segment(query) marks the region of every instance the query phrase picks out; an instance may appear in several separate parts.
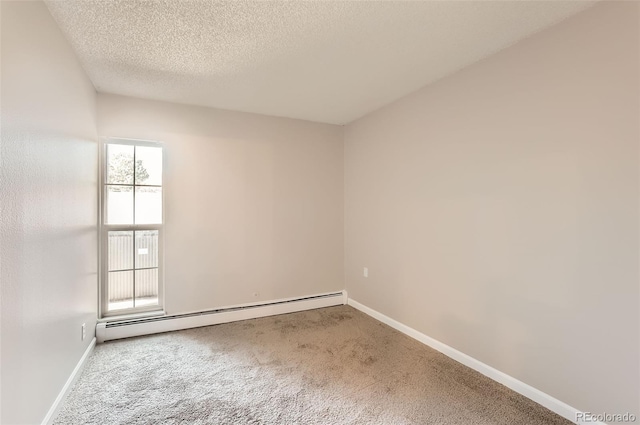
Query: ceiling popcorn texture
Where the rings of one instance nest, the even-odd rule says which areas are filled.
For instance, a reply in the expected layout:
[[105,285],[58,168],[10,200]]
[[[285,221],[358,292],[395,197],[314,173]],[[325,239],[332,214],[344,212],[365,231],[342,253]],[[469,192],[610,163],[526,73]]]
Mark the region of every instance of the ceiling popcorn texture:
[[316,1],[260,2],[248,1],[155,1],[121,0],[89,1],[47,1],[48,8],[76,51],[97,91],[131,96],[337,124],[348,123],[419,88],[456,71],[593,5],[592,1],[431,1],[418,2]]

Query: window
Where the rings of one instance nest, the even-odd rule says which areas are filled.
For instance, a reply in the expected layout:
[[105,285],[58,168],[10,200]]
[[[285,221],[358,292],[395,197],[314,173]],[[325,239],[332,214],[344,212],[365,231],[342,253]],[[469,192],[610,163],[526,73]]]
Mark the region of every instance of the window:
[[163,305],[162,294],[163,179],[163,149],[159,143],[110,139],[104,144],[102,169],[101,272],[101,316],[108,316],[161,310]]

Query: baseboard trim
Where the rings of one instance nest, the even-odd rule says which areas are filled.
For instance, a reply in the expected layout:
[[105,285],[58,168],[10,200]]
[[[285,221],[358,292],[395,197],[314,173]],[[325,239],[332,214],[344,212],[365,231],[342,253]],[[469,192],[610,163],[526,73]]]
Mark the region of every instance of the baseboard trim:
[[100,343],[111,340],[194,328],[270,316],[347,304],[347,298],[345,290],[336,292],[312,295],[303,297],[282,299],[223,307],[212,310],[201,311],[157,317],[126,320],[119,322],[98,323],[96,327],[97,342]]
[[[445,344],[418,331],[383,314],[354,300],[349,297],[347,304],[389,326],[426,345],[467,366],[543,406],[557,414],[574,423],[580,425],[588,423],[576,420],[580,411],[553,397],[521,381]],[[601,422],[587,422],[591,425],[607,425]]]
[[96,344],[96,338],[94,337],[88,346],[61,390],[42,422],[42,425],[52,425],[71,389],[79,377],[88,359]]

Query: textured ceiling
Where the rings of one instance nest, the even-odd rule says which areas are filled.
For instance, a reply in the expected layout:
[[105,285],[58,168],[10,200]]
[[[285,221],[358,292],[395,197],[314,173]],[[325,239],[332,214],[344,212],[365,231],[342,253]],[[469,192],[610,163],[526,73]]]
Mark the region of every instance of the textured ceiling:
[[64,0],[47,2],[50,11],[71,42],[97,91],[146,98],[339,124],[347,123],[429,83],[458,70],[592,5],[591,1],[437,1],[411,2],[315,1],[270,2],[215,1]]

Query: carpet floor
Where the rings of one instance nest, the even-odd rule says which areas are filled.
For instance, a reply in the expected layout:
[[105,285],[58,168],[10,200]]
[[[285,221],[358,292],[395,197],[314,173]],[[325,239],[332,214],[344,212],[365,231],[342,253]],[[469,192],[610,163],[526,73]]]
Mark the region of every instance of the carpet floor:
[[457,424],[461,425],[570,424],[570,422],[526,398],[348,306],[339,306],[284,315],[109,342],[96,347],[55,422],[59,425],[88,424],[272,424]]

